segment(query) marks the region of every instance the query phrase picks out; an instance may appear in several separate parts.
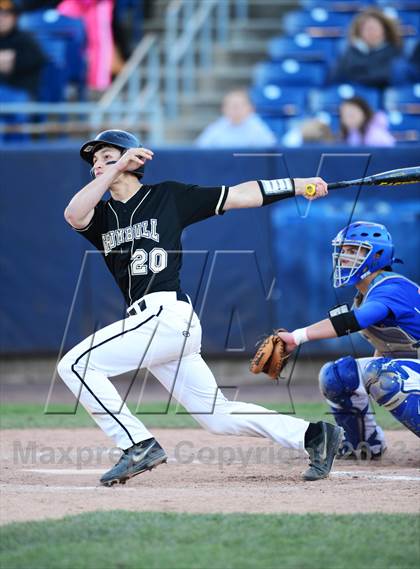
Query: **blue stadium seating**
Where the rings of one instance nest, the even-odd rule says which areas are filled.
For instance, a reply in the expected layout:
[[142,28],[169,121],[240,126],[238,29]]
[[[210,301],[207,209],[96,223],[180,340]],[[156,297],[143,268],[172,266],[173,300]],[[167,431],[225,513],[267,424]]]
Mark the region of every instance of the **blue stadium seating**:
[[420,144],[420,115],[405,115],[397,111],[388,112],[389,129],[398,142],[413,143]]
[[278,37],[274,38],[269,42],[268,49],[268,54],[272,61],[278,61],[287,58],[293,58],[300,61],[320,61],[333,60],[336,55],[336,49],[337,41],[331,38],[314,38],[304,33],[299,33],[292,37]]
[[396,20],[398,20],[401,25],[401,31],[403,36],[413,36],[418,37],[420,29],[420,12],[416,11],[408,11],[396,10],[394,6],[389,6],[384,9],[384,13],[388,16]]
[[333,133],[335,134],[339,133],[340,123],[339,115],[330,113],[326,111],[321,111],[314,113],[313,117],[317,118],[328,125]]
[[384,95],[384,108],[388,111],[398,111],[405,114],[409,114],[420,115],[420,83],[404,86],[396,88],[391,88],[387,89]]
[[284,118],[279,117],[267,116],[261,115],[261,117],[264,121],[269,127],[275,135],[279,142],[286,131],[286,123]]
[[369,7],[378,7],[380,8],[391,7],[397,10],[420,10],[420,0],[300,0],[300,5],[302,9],[309,10],[315,8],[324,8],[330,11],[337,12],[357,12]]
[[[50,57],[51,63],[57,67],[58,77],[53,79],[54,85],[52,89],[53,93],[49,93],[49,86],[48,82],[52,76],[51,70],[47,70],[44,75],[45,79],[41,89],[41,97],[49,102],[63,100],[66,85],[70,81],[77,86],[80,100],[84,98],[86,81],[86,58],[85,54],[86,38],[84,23],[80,20],[62,15],[55,10],[43,10],[21,14],[19,20],[19,27],[31,31],[41,44],[46,54]],[[63,82],[62,87],[57,86],[59,81]],[[65,72],[62,72],[62,65]],[[57,99],[60,95],[62,99]]]
[[65,42],[59,39],[52,39],[48,36],[38,34],[37,38],[41,46],[49,61],[44,67],[41,74],[39,94],[39,100],[43,102],[62,102],[65,98],[65,89],[68,82],[67,54],[67,50]]
[[378,7],[383,8],[387,6],[391,6],[397,10],[420,10],[420,0],[375,0],[375,3]]
[[419,41],[419,38],[415,37],[409,37],[404,39],[403,46],[403,51],[404,55],[408,58],[410,58],[416,46]]
[[250,95],[258,113],[262,115],[275,117],[300,115],[305,112],[306,106],[306,91],[298,87],[281,87],[271,84],[260,87],[252,87]]
[[300,0],[300,4],[303,9],[324,8],[331,11],[338,12],[356,12],[365,8],[370,4],[374,4],[374,0]]
[[332,12],[324,8],[317,8],[310,9],[310,12],[294,11],[287,13],[284,17],[282,22],[283,26],[283,30],[287,35],[292,36],[302,32],[314,37],[340,37],[344,35],[353,15],[350,13],[336,12]]
[[[13,125],[23,123],[28,121],[29,117],[26,113],[6,114],[1,115],[1,104],[8,103],[26,103],[30,101],[30,98],[27,92],[23,90],[17,89],[4,85],[0,85],[0,124],[7,125]],[[29,137],[22,133],[4,133],[0,132],[0,143],[5,142],[5,143],[14,142],[25,142]]]
[[342,102],[347,99],[357,95],[365,99],[374,110],[381,108],[381,96],[380,91],[372,88],[347,84],[340,84],[342,85],[333,86],[320,90],[316,89],[312,90],[309,95],[310,107],[313,112],[325,111],[332,114],[338,114],[339,107]]
[[254,75],[254,84],[261,86],[272,84],[282,86],[301,86],[305,87],[316,86],[322,86],[325,82],[327,70],[324,64],[317,62],[299,62],[294,59],[287,59],[280,63],[263,62],[256,65]]

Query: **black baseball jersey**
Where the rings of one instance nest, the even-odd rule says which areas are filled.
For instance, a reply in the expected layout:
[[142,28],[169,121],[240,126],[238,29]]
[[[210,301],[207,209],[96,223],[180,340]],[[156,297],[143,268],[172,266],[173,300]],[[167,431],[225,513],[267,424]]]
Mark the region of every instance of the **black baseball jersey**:
[[179,273],[182,263],[181,235],[184,228],[189,225],[215,215],[223,214],[223,207],[228,194],[228,187],[224,186],[206,188],[172,181],[151,185],[144,185],[126,203],[112,199],[100,201],[95,208],[94,216],[86,228],[77,230],[102,252],[106,263],[129,305],[149,293],[161,291],[180,291]]

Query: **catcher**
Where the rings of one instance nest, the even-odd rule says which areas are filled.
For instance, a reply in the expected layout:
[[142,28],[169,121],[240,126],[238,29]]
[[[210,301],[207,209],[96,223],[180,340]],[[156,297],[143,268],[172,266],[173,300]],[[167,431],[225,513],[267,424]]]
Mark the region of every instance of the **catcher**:
[[362,221],[353,223],[341,230],[333,240],[334,288],[355,285],[357,293],[351,310],[347,305],[338,306],[329,312],[329,318],[292,332],[280,330],[264,340],[251,363],[251,370],[255,373],[264,372],[274,379],[278,377],[292,351],[302,343],[314,340],[339,337],[359,331],[372,345],[375,351],[373,357],[355,359],[349,355],[323,365],[319,375],[320,389],[328,402],[337,424],[345,429],[345,437],[337,454],[340,458],[378,459],[387,448],[383,431],[376,423],[369,397],[388,410],[401,423],[420,437],[420,286],[393,270],[391,265],[396,262],[392,238],[384,225]]

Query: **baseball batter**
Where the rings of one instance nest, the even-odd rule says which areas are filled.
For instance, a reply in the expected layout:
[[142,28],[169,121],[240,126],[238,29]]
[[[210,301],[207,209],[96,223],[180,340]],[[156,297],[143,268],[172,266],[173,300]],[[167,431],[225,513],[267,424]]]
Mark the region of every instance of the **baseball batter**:
[[[75,195],[65,210],[65,218],[70,225],[102,252],[106,264],[122,292],[128,306],[127,317],[100,330],[80,343],[65,355],[58,365],[58,373],[101,428],[123,452],[118,463],[101,477],[101,484],[108,486],[125,481],[166,461],[166,453],[141,421],[129,411],[109,378],[138,368],[147,368],[203,427],[216,434],[265,437],[289,448],[305,448],[310,458],[310,466],[303,476],[307,480],[317,480],[328,475],[343,434],[342,428],[323,422],[313,423],[267,410],[256,405],[227,400],[218,388],[212,373],[201,357],[201,325],[189,298],[182,290],[179,277],[182,260],[181,235],[185,227],[214,215],[221,215],[230,209],[257,207],[296,195],[303,195],[308,182],[316,185],[316,193],[309,200],[327,195],[327,185],[321,178],[264,180],[247,182],[232,187],[222,186],[205,188],[171,181],[150,185],[141,183],[146,161],[153,159],[153,151],[142,147],[133,134],[117,130],[108,130],[81,146],[81,157],[91,165],[94,179]],[[112,195],[108,201],[102,199],[108,189]]]
[[349,356],[325,364],[319,374],[320,388],[327,400],[337,423],[345,429],[345,438],[339,452],[340,458],[379,458],[386,448],[384,433],[377,424],[370,403],[369,396],[381,406],[389,410],[396,419],[420,437],[420,286],[404,276],[393,271],[392,264],[400,260],[394,258],[394,247],[391,235],[383,224],[360,221],[351,224],[340,231],[332,242],[333,247],[334,287],[354,285],[358,291],[351,309],[346,305],[337,306],[329,312],[329,318],[292,332],[279,332],[279,336],[286,342],[288,351],[309,340],[338,337],[358,331],[371,343],[375,351],[373,357],[356,359]]

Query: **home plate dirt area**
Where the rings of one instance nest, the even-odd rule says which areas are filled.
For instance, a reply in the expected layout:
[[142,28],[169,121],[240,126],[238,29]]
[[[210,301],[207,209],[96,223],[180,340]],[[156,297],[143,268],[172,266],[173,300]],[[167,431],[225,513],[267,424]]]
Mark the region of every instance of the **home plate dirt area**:
[[417,513],[420,509],[420,450],[419,439],[406,430],[386,432],[389,446],[383,458],[376,462],[336,461],[329,479],[318,482],[304,482],[299,478],[308,461],[302,453],[285,449],[258,438],[216,436],[199,429],[155,429],[154,434],[169,455],[168,463],[134,478],[123,485],[106,488],[99,485],[99,477],[118,460],[118,450],[110,448],[108,439],[97,429],[26,429],[1,431],[1,509],[0,520],[2,524],[19,521],[55,518],[90,511],[122,509],[134,511],[163,511],[200,513],[233,512],[256,513],[303,513],[314,512],[343,514],[376,512],[393,513]]

